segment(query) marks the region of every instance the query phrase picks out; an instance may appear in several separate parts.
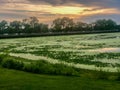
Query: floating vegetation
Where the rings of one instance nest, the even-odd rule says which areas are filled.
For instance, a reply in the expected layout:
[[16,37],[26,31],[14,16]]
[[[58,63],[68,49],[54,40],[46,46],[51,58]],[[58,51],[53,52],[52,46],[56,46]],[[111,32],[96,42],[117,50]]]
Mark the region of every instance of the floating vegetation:
[[59,63],[63,62],[68,65],[72,65],[80,68],[90,69],[101,68],[105,70],[113,71],[117,71],[118,68],[120,68],[120,43],[119,36],[120,38],[120,33],[104,33],[102,34],[95,34],[79,35],[61,36],[42,37],[27,38],[9,39],[1,39],[0,42],[0,52],[9,54],[13,56],[16,56],[29,59],[32,60],[37,60],[42,59],[53,63],[55,62]]

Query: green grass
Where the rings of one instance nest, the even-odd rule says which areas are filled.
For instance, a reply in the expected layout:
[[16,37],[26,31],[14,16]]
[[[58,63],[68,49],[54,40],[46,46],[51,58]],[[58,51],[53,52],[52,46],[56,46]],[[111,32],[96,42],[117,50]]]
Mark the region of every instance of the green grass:
[[37,74],[33,74],[25,72],[20,71],[12,70],[1,68],[0,69],[0,90],[120,90],[120,82],[116,81],[99,80],[90,79],[81,77],[74,77],[58,76],[42,75]]

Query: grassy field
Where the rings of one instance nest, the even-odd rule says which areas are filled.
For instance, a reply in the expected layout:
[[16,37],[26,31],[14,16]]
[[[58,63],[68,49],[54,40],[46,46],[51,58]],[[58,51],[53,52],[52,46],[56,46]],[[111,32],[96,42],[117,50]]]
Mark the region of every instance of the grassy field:
[[1,68],[0,69],[0,90],[120,90],[120,82],[116,81],[99,80],[89,79],[87,78],[75,77],[55,76],[45,75],[33,74],[20,71],[12,70]]

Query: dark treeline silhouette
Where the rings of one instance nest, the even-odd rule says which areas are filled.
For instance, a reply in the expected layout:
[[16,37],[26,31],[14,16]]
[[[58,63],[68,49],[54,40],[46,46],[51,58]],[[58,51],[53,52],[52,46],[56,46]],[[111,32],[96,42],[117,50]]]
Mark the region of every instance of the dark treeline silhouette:
[[35,17],[29,17],[31,18],[24,19],[21,21],[13,21],[9,23],[8,22],[4,20],[0,22],[0,35],[14,35],[12,34],[16,35],[29,34],[33,34],[37,33],[38,34],[45,33],[49,34],[50,33],[65,33],[70,32],[68,33],[77,32],[87,32],[102,31],[102,32],[107,31],[119,31],[120,29],[120,25],[119,25],[114,21],[110,19],[104,19],[98,20],[89,24],[88,23],[80,22],[74,22],[73,19],[71,19],[67,17],[59,18],[55,19],[50,27],[49,26],[49,25],[38,22],[40,21]]

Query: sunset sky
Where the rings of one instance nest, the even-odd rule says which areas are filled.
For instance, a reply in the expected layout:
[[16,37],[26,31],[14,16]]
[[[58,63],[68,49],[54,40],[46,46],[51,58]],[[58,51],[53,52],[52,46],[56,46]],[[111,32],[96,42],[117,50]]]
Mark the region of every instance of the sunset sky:
[[120,0],[0,0],[0,20],[4,20],[2,19],[9,21],[16,20],[20,20],[24,18],[27,18],[31,16],[35,16],[39,18],[40,22],[46,23],[50,23],[53,19],[60,17],[62,17],[66,16],[72,18],[76,21],[92,22],[93,21],[97,19],[101,19],[105,18],[107,19],[109,18],[114,20],[118,23],[120,23]]

